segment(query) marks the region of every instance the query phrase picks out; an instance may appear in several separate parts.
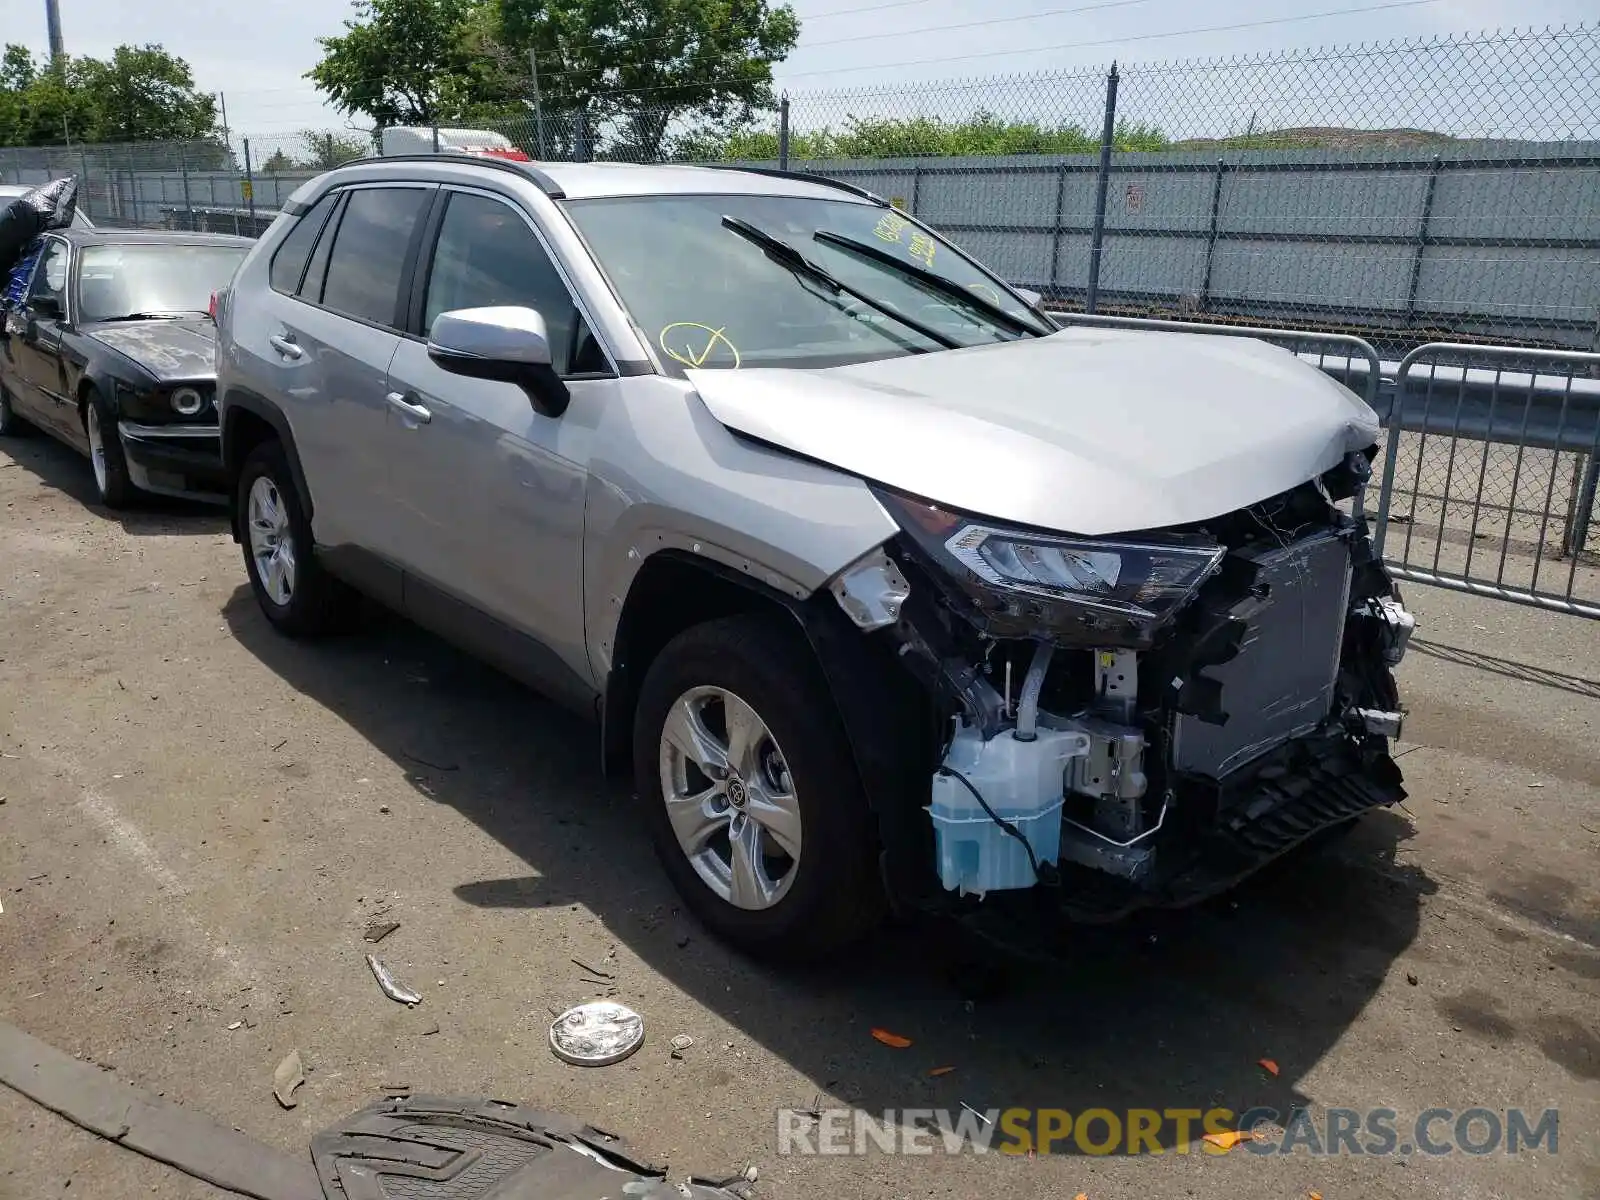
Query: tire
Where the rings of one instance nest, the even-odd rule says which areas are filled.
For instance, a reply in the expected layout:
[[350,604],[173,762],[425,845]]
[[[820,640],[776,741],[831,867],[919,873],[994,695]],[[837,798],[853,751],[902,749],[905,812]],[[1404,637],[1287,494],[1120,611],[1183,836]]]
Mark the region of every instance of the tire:
[[90,387],[84,404],[83,419],[97,494],[101,504],[108,509],[119,510],[130,507],[142,494],[131,481],[115,415],[99,391]]
[[249,581],[263,614],[279,631],[296,636],[313,636],[349,629],[358,610],[358,595],[324,569],[315,556],[313,538],[282,445],[274,440],[259,444],[248,455],[240,471],[235,498],[240,516],[241,543]]
[[25,435],[29,430],[29,425],[14,411],[9,393],[4,387],[0,385],[0,437],[15,437]]
[[[826,683],[800,632],[786,618],[755,615],[716,620],[687,630],[668,644],[651,665],[642,686],[633,733],[636,785],[660,860],[687,905],[714,934],[749,954],[770,958],[812,960],[844,947],[876,926],[884,910],[874,827],[851,752]],[[698,745],[700,761],[732,761],[733,768],[717,780],[680,748]],[[670,806],[686,836],[682,839],[669,812],[668,795],[695,795],[699,804],[678,799]],[[729,715],[754,737],[729,738]],[[735,741],[752,745],[748,754],[726,754]]]

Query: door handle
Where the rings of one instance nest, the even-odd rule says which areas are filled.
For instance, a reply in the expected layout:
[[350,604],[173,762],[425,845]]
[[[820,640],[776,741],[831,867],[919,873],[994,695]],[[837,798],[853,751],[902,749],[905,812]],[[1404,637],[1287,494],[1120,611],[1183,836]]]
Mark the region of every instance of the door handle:
[[291,360],[299,360],[303,355],[304,351],[287,336],[271,335],[268,340],[270,345],[281,355]]
[[431,422],[431,411],[424,406],[408,400],[406,395],[399,392],[389,392],[386,397],[389,403],[411,419],[421,424],[425,424]]

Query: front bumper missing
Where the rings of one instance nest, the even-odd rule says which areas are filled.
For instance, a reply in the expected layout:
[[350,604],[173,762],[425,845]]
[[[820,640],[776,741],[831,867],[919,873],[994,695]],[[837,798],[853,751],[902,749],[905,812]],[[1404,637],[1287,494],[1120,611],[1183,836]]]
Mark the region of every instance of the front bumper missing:
[[[984,778],[1017,807],[1000,810],[1040,860],[1032,873],[990,885],[981,910],[955,893],[977,891],[966,879],[994,877],[982,870],[985,854],[1013,852],[1000,830],[970,819],[963,831],[941,816],[937,780],[933,810],[944,895],[934,907],[986,920],[982,913],[1057,907],[1074,921],[1107,921],[1140,909],[1186,906],[1225,890],[1301,843],[1405,797],[1400,771],[1388,752],[1402,719],[1390,669],[1401,659],[1413,625],[1359,526],[1336,526],[1297,541],[1232,556],[1229,578],[1219,578],[1168,643],[1146,652],[1096,650],[1094,698],[1085,709],[1040,710],[1040,723],[1086,735],[1090,746],[1075,752],[1053,801],[1060,805],[1059,837],[1038,838],[1028,801],[1042,811],[1049,789],[990,773]],[[952,884],[956,833],[977,847],[968,876]],[[1141,677],[1148,696],[1141,704],[1131,688]],[[956,727],[968,738],[975,722],[969,719]],[[997,740],[1012,736],[1004,726],[992,735]]]
[[192,424],[151,425],[121,420],[118,429],[131,483],[144,492],[219,503],[225,502],[227,490],[226,474],[222,458],[220,429],[216,425]]

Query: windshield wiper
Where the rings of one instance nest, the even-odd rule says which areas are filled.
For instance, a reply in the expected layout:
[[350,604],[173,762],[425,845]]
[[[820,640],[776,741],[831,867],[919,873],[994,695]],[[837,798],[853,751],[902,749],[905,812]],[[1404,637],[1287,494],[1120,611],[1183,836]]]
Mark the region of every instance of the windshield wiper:
[[839,280],[825,269],[810,260],[788,243],[743,219],[726,215],[720,221],[726,228],[762,249],[768,256],[800,277],[810,278],[836,296],[843,293],[900,323],[926,338],[948,349],[958,348],[961,343],[947,335],[901,312],[893,306],[862,292]]
[[840,248],[892,269],[901,274],[977,310],[995,322],[1020,334],[1043,337],[1043,331],[1030,322],[1011,313],[977,293],[953,281],[875,246],[826,230],[819,230],[813,234],[814,240]]
[[99,320],[106,323],[145,320],[170,319],[180,319],[187,316],[204,316],[208,314],[200,310],[162,310],[160,311],[146,311],[129,313],[99,318]]

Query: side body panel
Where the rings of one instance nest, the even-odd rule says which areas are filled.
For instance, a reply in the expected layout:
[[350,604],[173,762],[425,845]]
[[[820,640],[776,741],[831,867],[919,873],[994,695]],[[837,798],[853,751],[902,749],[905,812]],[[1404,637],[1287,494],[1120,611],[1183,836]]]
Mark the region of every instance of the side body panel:
[[584,585],[589,657],[597,680],[604,680],[611,669],[617,625],[633,579],[650,555],[669,549],[705,557],[799,600],[809,596],[838,572],[897,533],[897,526],[861,480],[738,437],[714,419],[687,383],[658,375],[622,380],[617,403],[604,408],[594,439],[585,526]]
[[391,474],[387,519],[396,536],[396,553],[405,570],[545,644],[577,675],[589,676],[583,625],[582,562],[584,500],[593,430],[599,412],[615,397],[616,380],[572,381],[572,405],[560,419],[537,415],[519,386],[447,374],[429,359],[424,342],[403,339],[391,365],[388,389],[429,410],[430,420],[422,424],[397,409],[391,412],[385,442]]

